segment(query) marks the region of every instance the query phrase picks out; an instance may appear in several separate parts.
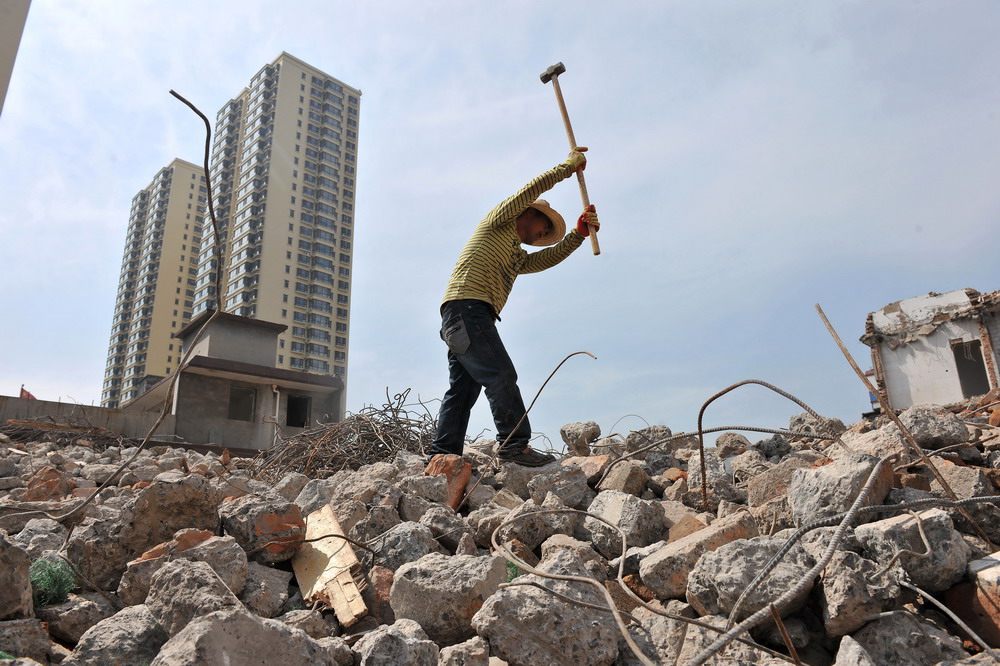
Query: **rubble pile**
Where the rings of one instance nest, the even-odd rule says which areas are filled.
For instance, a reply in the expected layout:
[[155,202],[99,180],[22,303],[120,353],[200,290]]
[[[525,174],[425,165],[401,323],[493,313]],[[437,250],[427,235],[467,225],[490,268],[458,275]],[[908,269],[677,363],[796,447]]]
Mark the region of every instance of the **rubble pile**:
[[429,447],[435,433],[436,421],[426,408],[420,412],[413,411],[407,404],[409,389],[388,399],[380,408],[368,406],[355,413],[348,414],[342,421],[333,423],[318,423],[289,438],[282,439],[255,459],[251,467],[255,477],[276,483],[287,474],[295,472],[315,477],[324,477],[345,469],[357,469],[363,465],[391,461],[401,451],[419,453]]
[[[483,440],[467,447],[465,459],[437,459],[427,468],[423,455],[402,448],[390,459],[318,476],[291,471],[271,482],[255,479],[250,461],[165,447],[145,449],[119,473],[136,448],[109,446],[101,452],[78,443],[16,442],[0,435],[0,652],[22,664],[339,664],[487,665],[693,663],[733,664],[896,665],[993,663],[969,632],[993,647],[1000,641],[1000,507],[992,501],[946,502],[950,491],[959,499],[1000,497],[1000,428],[963,421],[951,413],[915,406],[900,417],[927,457],[913,453],[891,421],[844,425],[797,415],[789,429],[827,439],[773,435],[755,443],[728,432],[701,456],[696,437],[675,437],[665,425],[603,439],[595,423],[567,424],[561,433],[571,454],[543,468],[488,464],[496,442]],[[70,566],[77,586],[64,600],[41,601],[38,564]],[[723,632],[763,612],[767,617],[720,648]],[[69,513],[109,477],[113,482],[85,507]],[[703,461],[708,503],[701,492]]]
[[5,435],[11,442],[30,442],[45,441],[69,446],[79,440],[84,440],[86,446],[100,453],[110,446],[138,446],[140,441],[85,423],[56,423],[52,421],[36,421],[10,420],[0,426],[0,434]]

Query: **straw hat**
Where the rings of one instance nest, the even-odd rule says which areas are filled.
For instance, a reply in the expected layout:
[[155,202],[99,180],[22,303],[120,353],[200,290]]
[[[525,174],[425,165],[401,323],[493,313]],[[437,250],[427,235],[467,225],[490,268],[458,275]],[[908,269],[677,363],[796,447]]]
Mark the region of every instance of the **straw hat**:
[[529,205],[529,206],[545,215],[552,224],[552,231],[531,244],[534,246],[547,246],[552,245],[560,241],[565,235],[566,231],[566,227],[564,219],[558,212],[551,208],[547,201],[539,199]]

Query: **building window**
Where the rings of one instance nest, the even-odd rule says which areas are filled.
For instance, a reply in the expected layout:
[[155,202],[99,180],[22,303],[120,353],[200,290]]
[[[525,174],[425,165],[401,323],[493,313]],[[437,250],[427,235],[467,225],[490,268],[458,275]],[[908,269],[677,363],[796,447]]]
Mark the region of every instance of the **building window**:
[[325,361],[314,359],[308,359],[306,363],[307,369],[322,372],[329,372],[329,363]]
[[253,421],[255,404],[256,390],[252,388],[237,386],[231,386],[229,395],[228,416],[230,420],[248,421]]

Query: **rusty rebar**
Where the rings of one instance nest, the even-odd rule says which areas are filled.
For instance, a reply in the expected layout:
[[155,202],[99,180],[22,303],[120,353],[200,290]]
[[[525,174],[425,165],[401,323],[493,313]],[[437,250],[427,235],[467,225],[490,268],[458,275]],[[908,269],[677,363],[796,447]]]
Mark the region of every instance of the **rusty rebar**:
[[[773,391],[799,405],[811,416],[820,420],[821,416],[802,401],[791,394],[769,383],[755,379],[747,379],[732,385],[713,395],[704,403],[699,411],[697,422],[700,460],[702,501],[704,509],[708,510],[708,498],[706,466],[704,459],[703,415],[708,406],[718,398],[741,386],[749,384],[757,384]],[[839,440],[839,436],[828,439]]]
[[[751,426],[732,425],[709,428],[701,431],[705,434],[727,431],[742,431],[784,435],[827,441],[834,441],[834,438],[818,435],[811,433]],[[612,467],[639,454],[655,449],[671,441],[695,436],[695,433],[681,433],[654,441],[649,437],[640,431],[632,431],[632,434],[638,435],[651,442],[650,444],[623,454],[608,464],[603,473],[597,485],[606,477]]]
[[[581,350],[567,355],[555,368],[541,385],[525,412],[502,443],[498,444],[495,451],[487,462],[483,467],[488,470],[495,461],[503,448],[527,417],[533,407],[544,389],[548,383],[563,365],[571,358],[576,355],[585,354],[596,360],[598,358],[590,352]],[[481,474],[477,480],[462,498],[458,505],[455,508],[456,512],[463,506],[482,481],[483,475]]]
[[792,658],[797,666],[801,666],[802,663],[799,657],[791,637],[787,630],[777,609],[773,604],[769,604],[769,610],[773,620]]
[[[524,518],[550,514],[574,514],[592,518],[606,525],[618,533],[621,539],[623,556],[628,549],[626,534],[618,526],[588,511],[565,508],[563,509],[547,509],[509,517],[494,529],[491,540],[495,547],[506,560],[517,567],[541,577],[559,580],[565,578],[554,574],[548,574],[531,567],[505,548],[497,546],[496,541],[499,531],[504,527]],[[623,591],[639,605],[655,614],[709,631],[721,634],[725,630],[699,620],[668,613],[651,605],[636,594],[624,581],[624,557],[620,557],[618,567],[617,582]],[[791,662],[791,659],[777,651],[744,638],[736,637],[736,641],[767,653],[776,658]],[[607,592],[604,597],[609,603],[608,611],[633,617],[618,610]],[[578,577],[580,581],[597,583],[602,591],[607,590],[594,579]],[[619,623],[619,630],[632,649],[632,644]],[[593,605],[567,599],[569,603],[589,607]],[[550,592],[548,588],[540,587]]]
[[962,629],[992,657],[996,663],[1000,664],[1000,654],[995,650],[982,638],[963,621],[949,608],[931,595],[920,588],[901,578],[896,580],[900,586],[915,592],[932,604],[945,614]]
[[[836,548],[862,507],[884,466],[889,463],[893,456],[889,456],[879,460],[872,470],[867,480],[834,532],[825,551],[813,568],[808,571],[798,582],[772,602],[773,606],[780,608],[805,588],[825,567],[833,555]],[[693,666],[701,666],[715,653],[730,643],[739,634],[759,624],[769,613],[768,608],[762,608],[736,626],[732,628],[699,654],[693,662]],[[730,625],[737,616],[742,602],[756,586],[780,561],[780,557],[774,557],[740,596],[730,614]]]
[[906,511],[916,519],[918,531],[924,546],[924,553],[919,553],[906,549],[901,549],[897,551],[883,568],[875,572],[871,577],[876,578],[890,571],[895,563],[904,555],[912,556],[915,559],[927,559],[931,554],[931,546],[924,529],[923,522],[919,515],[912,510]]

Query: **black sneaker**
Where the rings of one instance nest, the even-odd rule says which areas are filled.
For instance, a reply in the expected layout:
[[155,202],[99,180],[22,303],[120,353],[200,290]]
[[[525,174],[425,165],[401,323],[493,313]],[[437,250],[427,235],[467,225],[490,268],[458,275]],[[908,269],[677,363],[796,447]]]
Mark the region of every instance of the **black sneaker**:
[[554,456],[534,450],[534,449],[527,445],[524,449],[518,452],[500,452],[499,456],[500,462],[512,462],[519,465],[529,467],[541,467],[556,461]]

